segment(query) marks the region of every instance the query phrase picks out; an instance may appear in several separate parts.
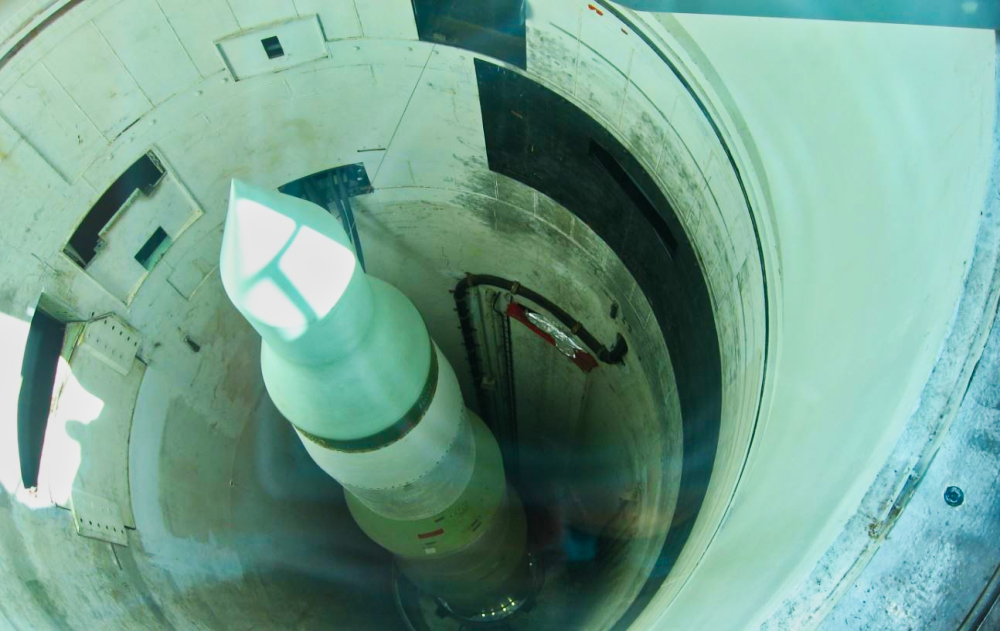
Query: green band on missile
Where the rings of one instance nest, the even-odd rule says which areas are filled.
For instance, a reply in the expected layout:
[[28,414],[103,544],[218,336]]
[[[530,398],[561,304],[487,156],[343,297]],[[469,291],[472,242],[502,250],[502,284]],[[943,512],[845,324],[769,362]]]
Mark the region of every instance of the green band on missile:
[[385,429],[372,435],[357,439],[345,440],[331,439],[318,436],[296,426],[296,430],[311,441],[327,449],[345,452],[363,452],[372,451],[383,448],[401,439],[413,429],[422,419],[426,413],[435,395],[438,382],[439,370],[437,355],[433,342],[431,342],[430,364],[426,382],[420,394],[410,409],[398,420],[393,424]]

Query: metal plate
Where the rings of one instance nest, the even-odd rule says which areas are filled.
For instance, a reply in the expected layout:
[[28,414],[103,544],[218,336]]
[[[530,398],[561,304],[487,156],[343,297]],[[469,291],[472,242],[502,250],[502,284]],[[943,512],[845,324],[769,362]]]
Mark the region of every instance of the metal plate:
[[124,546],[129,545],[120,509],[117,504],[109,500],[74,488],[72,495],[72,510],[77,531],[82,536],[100,540]]
[[117,372],[124,376],[130,371],[141,339],[137,331],[115,315],[110,315],[88,323],[85,327],[81,347],[94,355]]

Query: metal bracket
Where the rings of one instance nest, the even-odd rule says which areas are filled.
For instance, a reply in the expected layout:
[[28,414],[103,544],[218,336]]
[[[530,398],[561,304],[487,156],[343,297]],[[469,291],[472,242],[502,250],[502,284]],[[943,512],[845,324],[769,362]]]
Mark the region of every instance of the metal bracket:
[[121,375],[127,375],[131,369],[141,338],[137,330],[126,323],[116,315],[109,315],[87,323],[85,327],[81,342],[81,346]]
[[124,546],[128,545],[124,522],[122,518],[120,507],[112,501],[74,488],[71,495],[72,511],[78,534],[82,536]]

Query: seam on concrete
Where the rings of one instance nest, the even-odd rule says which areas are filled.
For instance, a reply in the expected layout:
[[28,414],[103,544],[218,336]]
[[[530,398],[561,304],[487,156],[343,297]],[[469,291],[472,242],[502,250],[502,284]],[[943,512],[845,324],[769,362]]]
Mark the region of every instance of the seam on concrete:
[[380,161],[375,173],[370,180],[374,187],[381,169],[389,155],[392,143],[401,125],[402,121],[405,117],[414,96],[421,83],[423,75],[427,68],[436,46],[432,46],[418,76],[389,140],[386,144],[385,150]]

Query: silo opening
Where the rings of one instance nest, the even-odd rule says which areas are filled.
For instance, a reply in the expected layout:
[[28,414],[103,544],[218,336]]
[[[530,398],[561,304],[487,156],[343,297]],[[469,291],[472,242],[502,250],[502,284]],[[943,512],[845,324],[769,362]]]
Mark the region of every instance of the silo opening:
[[[464,403],[486,423],[499,446],[507,481],[523,502],[530,555],[529,589],[495,617],[494,629],[626,629],[664,593],[677,590],[707,544],[732,493],[758,395],[763,361],[763,286],[754,230],[735,166],[714,149],[711,173],[695,164],[689,135],[718,142],[697,103],[688,104],[690,130],[671,120],[639,89],[673,74],[661,63],[654,75],[635,75],[616,112],[601,111],[596,91],[587,98],[559,89],[543,65],[534,73],[426,42],[359,39],[331,43],[337,53],[277,72],[210,78],[178,104],[177,125],[135,126],[137,154],[116,153],[94,179],[94,199],[107,201],[135,161],[155,156],[157,184],[113,195],[91,237],[91,259],[59,247],[66,260],[50,289],[72,306],[75,341],[64,354],[65,381],[90,394],[96,417],[77,428],[71,401],[57,389],[50,433],[73,430],[84,445],[79,471],[60,482],[68,495],[103,497],[122,511],[111,560],[152,606],[128,613],[155,627],[169,618],[213,627],[458,629],[480,621],[400,579],[389,553],[371,541],[353,520],[341,486],[316,465],[263,386],[260,338],[227,298],[218,269],[228,186],[234,178],[315,203],[340,221],[364,272],[393,286],[412,302],[441,353],[455,369]],[[292,63],[294,37],[282,35],[277,55],[253,32],[253,50],[275,62]],[[107,334],[116,337],[125,330],[131,350],[114,362],[95,353]],[[202,107],[202,89],[221,93],[204,116],[186,115]],[[564,53],[548,38],[541,43],[549,61]],[[61,452],[49,448],[40,465],[45,473]],[[342,115],[327,116],[332,90]],[[629,134],[610,120],[635,121]]]
[[[340,219],[368,273],[397,287],[417,306],[431,334],[456,370],[467,405],[485,420],[500,445],[507,478],[523,501],[528,522],[533,592],[496,618],[525,629],[570,628],[601,629],[627,626],[670,571],[698,513],[713,465],[718,431],[719,361],[714,317],[696,254],[666,196],[630,152],[590,118],[550,91],[536,88],[534,97],[524,98],[525,79],[495,67],[482,67],[479,91],[495,90],[488,102],[508,116],[501,119],[483,107],[491,171],[504,198],[464,193],[454,196],[419,190],[377,191],[362,164],[336,167],[286,183],[279,190],[316,203]],[[422,594],[397,573],[389,590],[406,623],[415,629],[459,629],[468,621],[428,594]],[[560,154],[559,163],[531,165],[532,144],[544,155]],[[269,417],[266,434],[288,430]],[[268,441],[253,449],[283,449],[284,442]],[[642,252],[639,280],[628,267]],[[519,102],[499,103],[514,86]],[[673,356],[693,358],[678,372]],[[685,426],[683,411],[685,404],[692,420]]]
[[[380,205],[376,194],[360,191],[344,202],[339,189],[293,184],[284,187],[330,210],[350,227],[347,207],[352,207],[369,273],[397,287],[417,305],[433,337],[456,369],[466,403],[486,421],[499,443],[508,480],[521,497],[527,515],[534,588],[526,602],[511,602],[517,613],[502,620],[519,628],[609,628],[622,618],[644,587],[666,576],[671,560],[664,544],[675,520],[682,527],[697,511],[697,506],[678,506],[683,464],[683,428],[670,354],[648,300],[622,262],[593,231],[561,205],[512,179],[504,183],[532,201],[528,208],[465,200]],[[459,629],[465,622],[428,594],[421,594],[398,574],[389,588],[396,607],[414,629]],[[258,442],[253,448],[267,451],[300,450],[294,440]],[[289,433],[289,428],[276,412],[266,420],[268,432]],[[366,571],[387,573],[392,564],[386,557]],[[371,548],[359,533],[352,541],[362,549]],[[332,567],[345,562],[339,554],[327,560]],[[343,528],[353,527],[343,505]],[[301,467],[314,467],[304,455]]]

